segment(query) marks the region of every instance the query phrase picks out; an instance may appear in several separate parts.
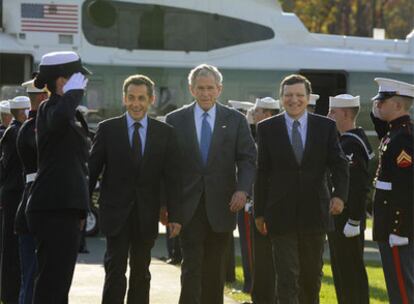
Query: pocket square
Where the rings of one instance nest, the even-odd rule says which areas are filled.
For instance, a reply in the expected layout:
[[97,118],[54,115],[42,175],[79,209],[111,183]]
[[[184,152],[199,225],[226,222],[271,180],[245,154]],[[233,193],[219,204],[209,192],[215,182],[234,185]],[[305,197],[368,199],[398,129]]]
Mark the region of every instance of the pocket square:
[[227,126],[226,125],[222,125],[222,128],[226,128]]

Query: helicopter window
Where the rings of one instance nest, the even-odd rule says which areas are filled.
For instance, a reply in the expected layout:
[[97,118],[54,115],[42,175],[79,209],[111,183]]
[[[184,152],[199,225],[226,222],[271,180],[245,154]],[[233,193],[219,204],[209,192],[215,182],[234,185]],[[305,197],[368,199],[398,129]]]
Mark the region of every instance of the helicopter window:
[[250,22],[221,15],[159,5],[133,3],[114,1],[106,1],[104,6],[102,0],[88,0],[84,2],[82,13],[82,22],[83,32],[88,42],[94,45],[112,47],[131,50],[139,49],[148,50],[197,51],[208,51],[225,47],[246,43],[270,39],[274,37],[274,33],[271,28]]

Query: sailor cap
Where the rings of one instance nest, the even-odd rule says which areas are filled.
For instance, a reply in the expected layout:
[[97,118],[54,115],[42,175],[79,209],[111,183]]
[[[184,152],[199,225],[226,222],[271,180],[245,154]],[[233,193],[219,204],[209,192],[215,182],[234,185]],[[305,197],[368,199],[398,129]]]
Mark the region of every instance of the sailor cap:
[[79,72],[83,74],[92,74],[87,68],[83,66],[80,58],[78,54],[72,51],[61,51],[59,52],[54,52],[48,53],[42,56],[41,61],[39,65],[39,72],[35,80],[34,85],[38,88],[42,89],[49,79],[53,79],[65,75],[70,75]]
[[386,78],[377,78],[373,79],[378,83],[379,88],[378,90],[378,94],[371,99],[374,100],[383,100],[395,96],[401,96],[405,97],[414,98],[414,85],[409,83],[404,82]]
[[229,100],[228,103],[234,108],[238,110],[242,110],[247,111],[253,107],[254,105],[253,103],[245,101]]
[[329,98],[329,107],[340,108],[344,108],[359,107],[360,105],[360,96],[353,96],[349,94],[341,94],[333,97],[331,95]]
[[25,96],[17,96],[10,100],[9,99],[9,103],[10,109],[25,109],[30,108],[30,101],[29,97]]
[[4,100],[0,102],[0,113],[9,114],[11,114],[10,109],[10,107],[9,100]]
[[34,86],[34,79],[27,81],[21,84],[22,87],[26,88],[26,92],[29,93],[47,93],[46,87],[42,88],[44,89],[39,89]]
[[276,100],[270,97],[265,97],[263,98],[258,98],[256,99],[255,108],[272,109],[276,109],[280,110],[280,101],[278,100]]
[[310,94],[309,102],[308,105],[315,106],[316,106],[316,102],[320,97],[320,95],[316,94]]

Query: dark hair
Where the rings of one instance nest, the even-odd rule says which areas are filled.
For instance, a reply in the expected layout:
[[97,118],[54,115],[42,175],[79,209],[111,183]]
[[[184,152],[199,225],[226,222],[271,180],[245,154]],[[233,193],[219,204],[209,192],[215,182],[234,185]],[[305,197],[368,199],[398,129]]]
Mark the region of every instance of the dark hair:
[[124,83],[123,84],[123,92],[125,96],[127,93],[128,86],[132,84],[133,85],[137,85],[137,86],[141,85],[145,85],[147,88],[147,92],[149,97],[152,97],[154,94],[154,87],[155,85],[153,81],[148,77],[144,75],[136,74],[138,75],[132,75],[125,79]]
[[280,110],[278,109],[266,109],[262,108],[263,112],[266,113],[270,113],[271,117],[272,116],[276,115],[280,113]]
[[305,77],[301,75],[295,74],[293,74],[288,76],[283,79],[280,85],[279,94],[280,97],[282,97],[284,92],[284,86],[287,85],[292,85],[300,83],[303,83],[305,86],[306,92],[308,96],[312,93],[312,90],[310,81]]

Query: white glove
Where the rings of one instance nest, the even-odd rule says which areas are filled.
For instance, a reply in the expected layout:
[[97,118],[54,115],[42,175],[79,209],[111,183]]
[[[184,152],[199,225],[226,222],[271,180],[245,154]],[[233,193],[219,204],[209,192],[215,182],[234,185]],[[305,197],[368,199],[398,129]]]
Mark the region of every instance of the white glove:
[[360,226],[358,225],[352,225],[348,221],[344,227],[343,231],[344,235],[348,238],[354,237],[360,234]]
[[63,93],[65,93],[71,90],[79,90],[77,89],[83,90],[85,89],[88,81],[82,73],[79,72],[72,75],[63,87]]
[[402,237],[394,234],[390,234],[389,239],[389,241],[390,247],[399,246],[407,245],[409,243],[409,239],[406,237]]
[[254,116],[253,118],[254,112],[254,108],[252,108],[248,110],[246,114],[246,117],[249,125],[253,125],[254,123]]

